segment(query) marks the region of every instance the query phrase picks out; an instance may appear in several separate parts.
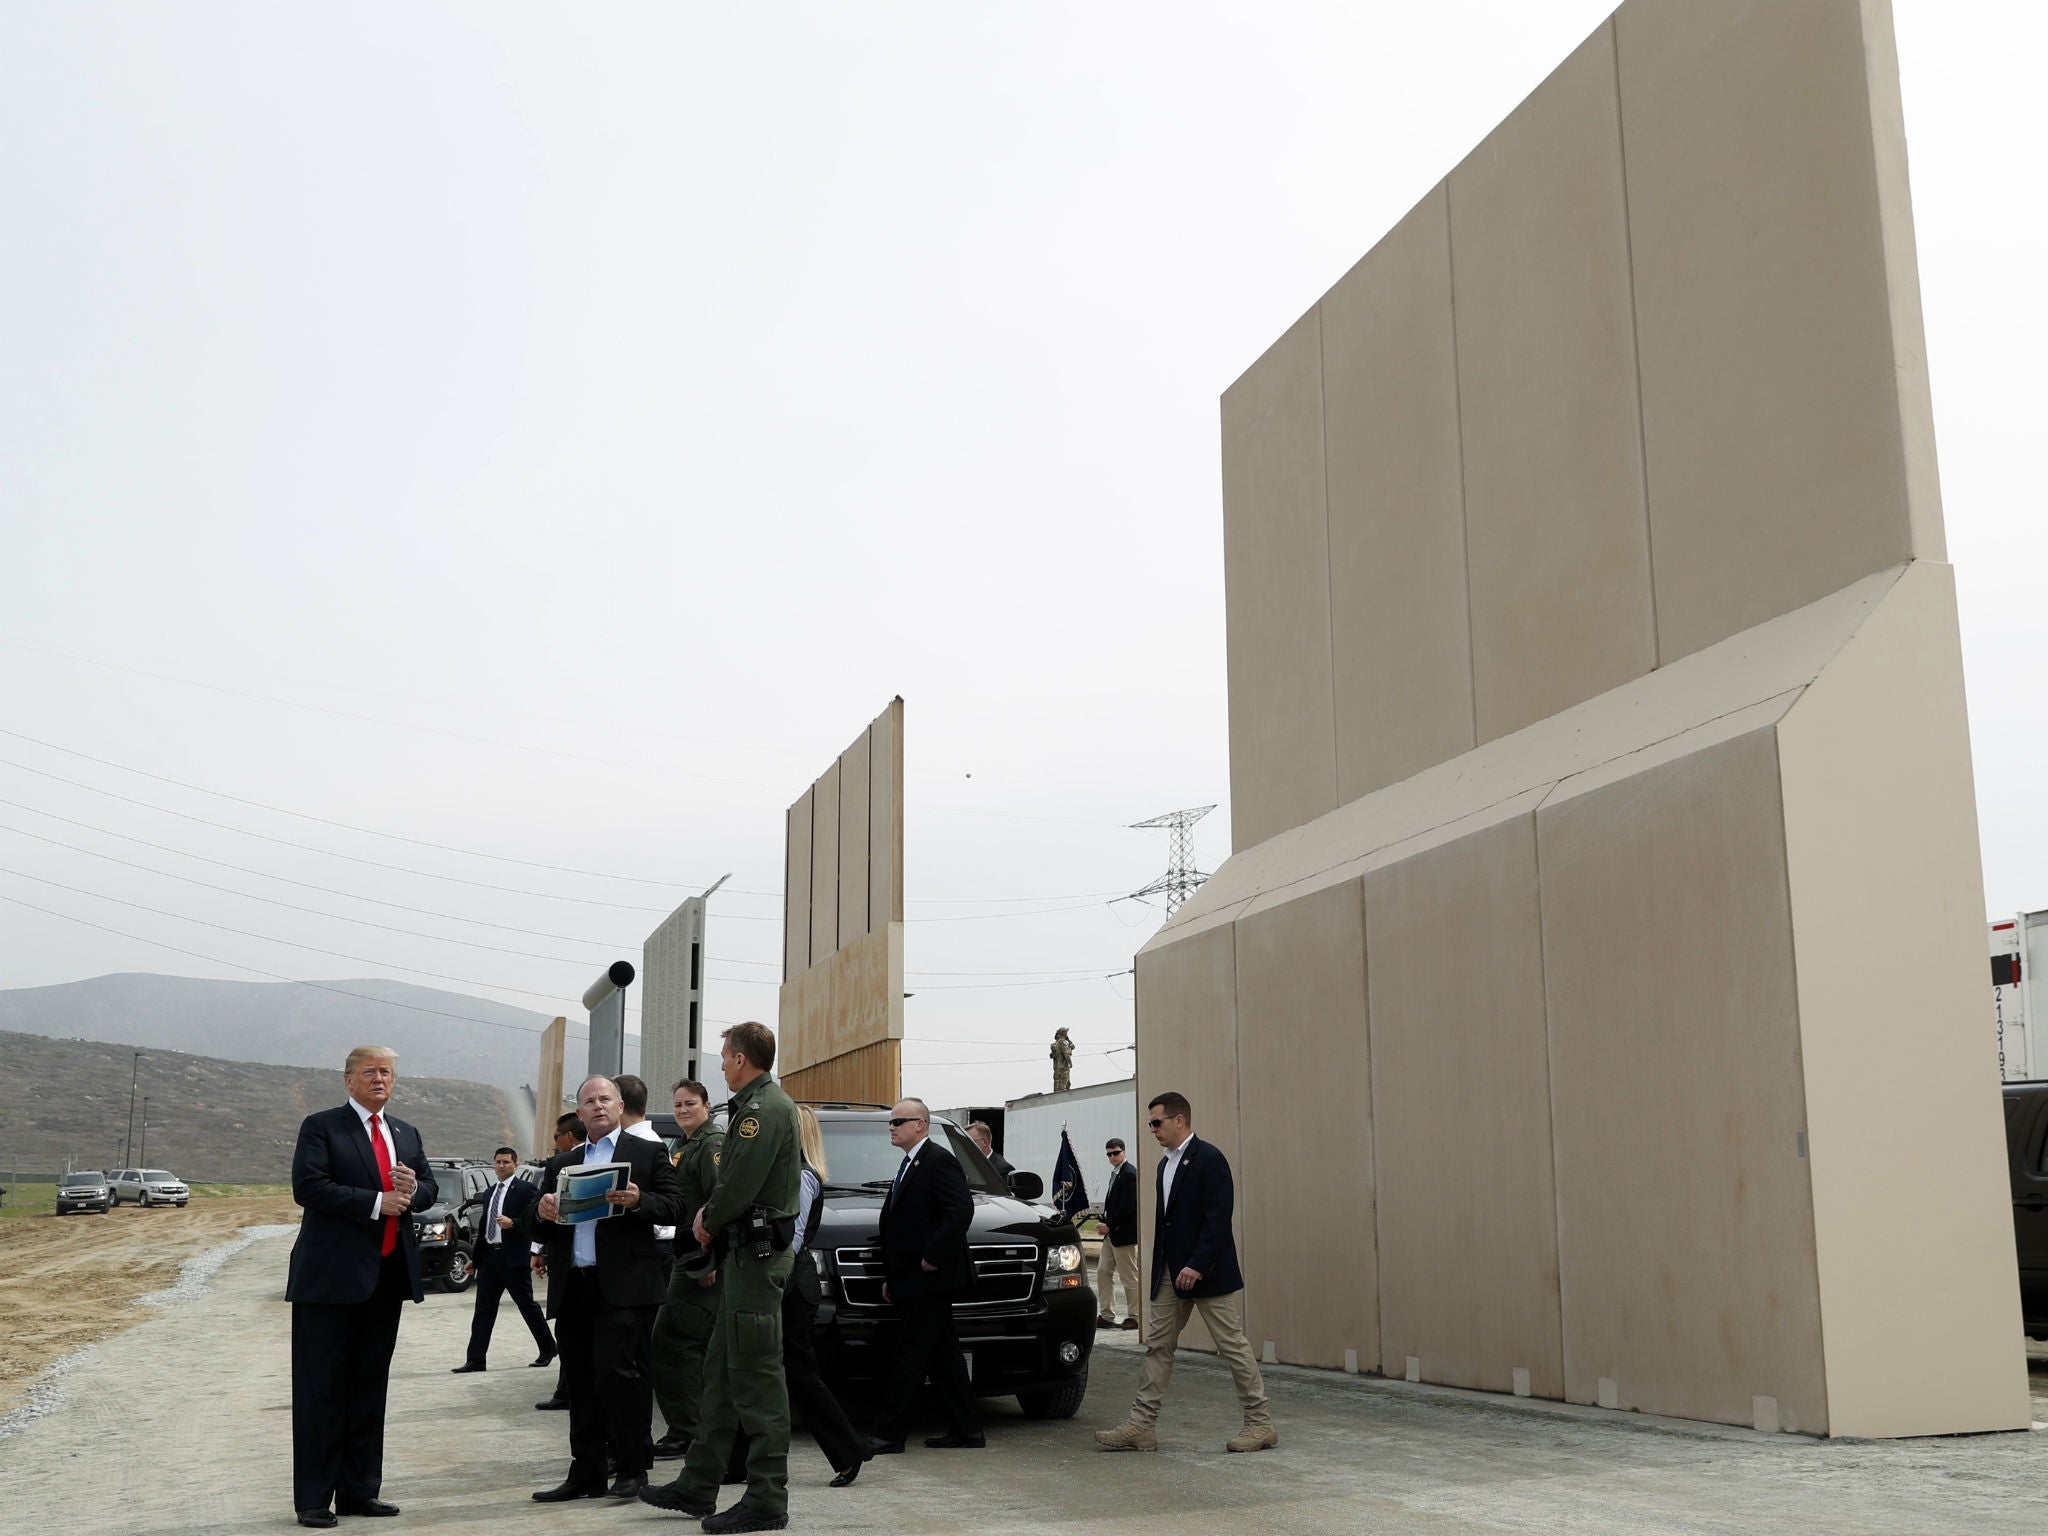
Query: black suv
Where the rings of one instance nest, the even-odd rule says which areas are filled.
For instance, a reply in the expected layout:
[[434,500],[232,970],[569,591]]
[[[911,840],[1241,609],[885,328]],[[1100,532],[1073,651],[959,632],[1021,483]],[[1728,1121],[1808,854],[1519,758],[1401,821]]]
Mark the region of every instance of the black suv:
[[412,1215],[418,1239],[422,1280],[448,1293],[465,1291],[475,1279],[473,1256],[481,1218],[482,1200],[496,1180],[495,1172],[485,1165],[461,1159],[428,1159],[437,1187],[435,1204]]
[[[954,1306],[955,1322],[974,1392],[980,1396],[1015,1395],[1026,1417],[1070,1418],[1084,1401],[1097,1306],[1085,1272],[1078,1233],[1069,1219],[1033,1202],[1043,1191],[1038,1175],[1016,1172],[1008,1187],[963,1130],[934,1116],[930,1133],[959,1160],[973,1196],[974,1212],[968,1236],[973,1281]],[[889,1375],[896,1324],[892,1308],[883,1301],[879,1235],[880,1209],[903,1155],[889,1141],[887,1108],[815,1103],[829,1163],[823,1208],[809,1261],[818,1263],[825,1284],[814,1337],[822,1368],[834,1385],[882,1383]],[[657,1130],[672,1141],[679,1133],[671,1115],[650,1116]]]

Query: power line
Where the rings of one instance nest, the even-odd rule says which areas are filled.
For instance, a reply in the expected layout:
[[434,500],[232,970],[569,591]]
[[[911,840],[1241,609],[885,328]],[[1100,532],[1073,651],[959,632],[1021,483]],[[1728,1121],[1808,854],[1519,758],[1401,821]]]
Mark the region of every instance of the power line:
[[278,944],[381,969],[394,970],[459,984],[520,993],[558,1003],[564,994],[523,988],[499,982],[456,976],[345,953],[270,935],[258,933],[163,909],[14,870],[0,867],[0,873],[157,915],[268,943]]
[[355,992],[329,984],[302,980],[146,938],[34,904],[0,891],[0,900],[84,927],[203,961],[275,980],[415,1012],[537,1035],[549,1026],[532,1027],[451,1012]]
[[[454,846],[345,822],[279,806],[184,781],[66,747],[16,731],[0,728],[0,734],[55,752],[199,794],[203,794],[261,810],[351,832],[466,856],[552,872],[677,889],[697,889],[704,881],[665,881],[608,872],[583,870]],[[734,894],[780,898],[780,891],[752,891],[728,887]]]
[[80,829],[224,869],[348,899],[416,914],[441,918],[523,935],[613,949],[636,948],[640,945],[588,940],[414,907],[237,865],[135,837],[0,797],[0,805],[26,811]]

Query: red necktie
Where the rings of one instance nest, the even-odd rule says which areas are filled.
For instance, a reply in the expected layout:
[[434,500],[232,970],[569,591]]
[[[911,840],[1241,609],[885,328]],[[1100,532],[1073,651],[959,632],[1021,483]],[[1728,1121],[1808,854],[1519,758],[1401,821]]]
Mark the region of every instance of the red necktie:
[[[374,1113],[369,1117],[371,1136],[379,1171],[382,1189],[388,1192],[393,1189],[393,1166],[390,1153],[379,1129],[379,1116]],[[397,1245],[397,1217],[385,1216],[380,1255],[390,1255]]]

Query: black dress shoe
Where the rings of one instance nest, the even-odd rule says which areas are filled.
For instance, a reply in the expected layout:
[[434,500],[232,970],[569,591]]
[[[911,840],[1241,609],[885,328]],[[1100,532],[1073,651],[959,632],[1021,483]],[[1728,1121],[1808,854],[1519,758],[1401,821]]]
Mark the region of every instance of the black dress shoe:
[[773,1514],[749,1508],[742,1500],[723,1512],[709,1516],[702,1521],[702,1529],[712,1536],[723,1536],[728,1533],[780,1530],[789,1526],[787,1513]]
[[654,1442],[653,1454],[656,1459],[676,1459],[686,1455],[691,1442],[691,1436],[671,1433]]
[[297,1512],[297,1522],[300,1526],[319,1529],[331,1529],[339,1524],[337,1517],[328,1510],[322,1509]]
[[605,1491],[608,1497],[618,1500],[636,1499],[640,1493],[647,1485],[647,1477],[638,1473],[620,1473]]
[[529,1364],[529,1368],[543,1368],[553,1363],[556,1357],[557,1352],[551,1349],[544,1352],[537,1358]]
[[604,1483],[584,1483],[573,1480],[566,1480],[555,1488],[533,1492],[531,1498],[538,1502],[566,1502],[578,1499],[601,1497],[607,1492]]
[[895,1455],[904,1453],[905,1443],[902,1439],[893,1440],[872,1439],[869,1446],[869,1456]]
[[924,1443],[927,1448],[938,1449],[963,1448],[985,1448],[986,1444],[985,1437],[981,1435],[966,1436],[953,1432],[949,1432],[943,1435],[927,1438]]
[[479,1361],[467,1361],[463,1365],[451,1369],[451,1374],[479,1373],[486,1371],[486,1365]]
[[678,1483],[656,1486],[643,1486],[637,1496],[639,1502],[658,1508],[684,1514],[700,1520],[714,1513],[715,1505],[712,1500],[694,1501],[687,1498],[680,1492]]
[[863,1462],[857,1461],[837,1474],[830,1481],[828,1486],[834,1488],[843,1488],[851,1486],[857,1478]]
[[551,1396],[551,1398],[534,1403],[535,1408],[542,1411],[567,1410],[569,1406],[568,1399],[557,1396]]
[[336,1509],[337,1514],[346,1516],[389,1517],[399,1515],[399,1506],[373,1498],[364,1500],[344,1502],[337,1500]]

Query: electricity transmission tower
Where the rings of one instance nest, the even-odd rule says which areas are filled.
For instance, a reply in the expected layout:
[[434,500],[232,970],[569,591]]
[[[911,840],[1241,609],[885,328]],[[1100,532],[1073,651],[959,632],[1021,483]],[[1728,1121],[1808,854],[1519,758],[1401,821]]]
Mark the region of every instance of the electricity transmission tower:
[[1168,868],[1164,875],[1132,894],[1132,899],[1144,899],[1164,893],[1169,918],[1209,876],[1192,865],[1192,830],[1194,824],[1215,808],[1213,804],[1168,813],[1131,825],[1138,829],[1167,828],[1170,835]]

